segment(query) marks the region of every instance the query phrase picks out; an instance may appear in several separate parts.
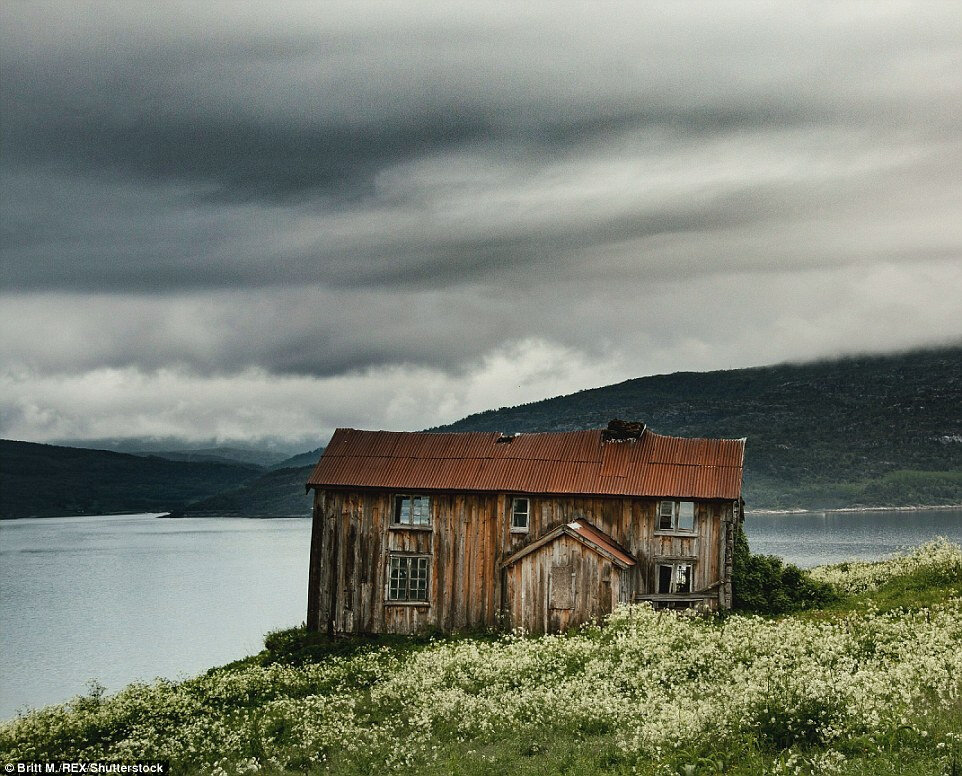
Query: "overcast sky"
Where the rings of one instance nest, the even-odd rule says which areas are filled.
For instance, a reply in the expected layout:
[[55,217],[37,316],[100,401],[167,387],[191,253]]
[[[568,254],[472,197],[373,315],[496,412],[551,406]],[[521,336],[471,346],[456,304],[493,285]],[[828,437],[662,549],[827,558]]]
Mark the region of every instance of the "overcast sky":
[[418,429],[484,410],[655,373],[739,367],[857,352],[884,352],[962,339],[962,3],[927,3],[453,3],[50,3],[0,3],[0,87],[2,91],[2,264],[0,268],[0,437],[30,440],[163,436],[230,441],[270,439],[315,446],[336,427]]

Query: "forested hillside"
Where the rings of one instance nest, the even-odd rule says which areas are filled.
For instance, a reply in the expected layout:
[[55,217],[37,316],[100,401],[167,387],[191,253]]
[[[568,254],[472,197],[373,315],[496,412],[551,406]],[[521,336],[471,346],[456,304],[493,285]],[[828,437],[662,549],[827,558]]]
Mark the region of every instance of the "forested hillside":
[[126,512],[162,512],[177,509],[190,502],[253,479],[262,471],[261,467],[237,463],[173,461],[157,457],[144,457],[107,451],[0,440],[0,518],[38,517]]
[[572,430],[604,426],[611,417],[642,421],[659,433],[689,436],[747,437],[746,466],[746,499],[752,507],[834,507],[962,503],[962,346],[900,355],[851,358],[835,361],[700,373],[680,373],[647,377],[524,405],[479,413],[438,429],[516,432]]
[[245,484],[196,501],[174,513],[174,517],[201,517],[218,516],[241,517],[276,517],[311,516],[311,497],[305,493],[305,484],[313,468],[312,465],[270,471]]
[[[642,421],[656,432],[686,436],[747,437],[745,493],[749,508],[821,508],[962,503],[962,347],[905,354],[702,373],[680,373],[647,377],[524,405],[483,412],[436,429],[517,432],[577,430],[604,426],[612,418]],[[321,448],[274,464],[283,468],[269,473],[256,466],[210,462],[181,462],[89,450],[4,441],[0,450],[0,512],[4,517],[145,510],[174,511],[188,515],[278,516],[310,513],[302,487]]]

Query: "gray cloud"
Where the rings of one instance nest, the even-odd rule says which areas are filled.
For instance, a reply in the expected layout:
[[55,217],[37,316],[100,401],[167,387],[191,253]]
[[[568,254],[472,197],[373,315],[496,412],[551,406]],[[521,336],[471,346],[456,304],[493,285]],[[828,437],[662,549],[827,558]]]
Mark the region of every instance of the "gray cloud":
[[[538,353],[564,353],[582,366],[572,372],[556,366],[559,391],[590,374],[626,377],[657,369],[717,367],[940,342],[962,337],[962,314],[944,298],[962,263],[962,125],[962,11],[952,5],[795,4],[765,9],[754,3],[528,4],[282,4],[263,9],[226,5],[4,4],[0,9],[0,240],[0,353],[10,391],[42,383],[52,407],[58,403],[52,382],[112,369],[147,377],[178,369],[181,384],[236,379],[240,396],[255,374],[305,376],[304,390],[326,391],[339,377],[380,382],[400,368],[448,385],[486,386],[491,404],[507,399],[482,374],[503,354],[532,341]],[[7,406],[24,429],[44,411],[18,401]],[[486,407],[480,387],[476,404],[447,403],[458,410]],[[540,378],[525,384],[551,392]]]

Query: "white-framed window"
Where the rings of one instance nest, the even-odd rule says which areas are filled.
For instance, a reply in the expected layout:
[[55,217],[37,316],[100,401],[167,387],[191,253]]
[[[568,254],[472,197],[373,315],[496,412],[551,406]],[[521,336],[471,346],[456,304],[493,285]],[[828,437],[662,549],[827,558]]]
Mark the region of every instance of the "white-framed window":
[[656,564],[657,584],[657,594],[683,594],[692,592],[693,564],[687,561],[680,561],[676,562],[661,562]]
[[393,519],[392,524],[396,526],[431,526],[431,500],[429,496],[419,495],[399,495],[395,497]]
[[509,499],[510,511],[510,527],[512,532],[523,533],[527,533],[529,529],[530,505],[530,500],[525,497],[512,497]]
[[430,556],[391,554],[388,560],[388,601],[395,602],[424,602],[428,600]]
[[695,505],[693,501],[672,501],[664,500],[659,502],[657,530],[662,531],[667,531],[685,533],[693,533],[695,529]]

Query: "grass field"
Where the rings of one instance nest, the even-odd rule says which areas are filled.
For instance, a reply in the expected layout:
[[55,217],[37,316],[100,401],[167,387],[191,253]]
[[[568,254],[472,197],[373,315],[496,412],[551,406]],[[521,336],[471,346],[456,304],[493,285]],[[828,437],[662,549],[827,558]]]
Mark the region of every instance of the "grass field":
[[13,760],[169,759],[182,774],[288,773],[567,774],[962,774],[962,547],[935,541],[901,557],[874,564],[852,563],[812,570],[812,577],[835,585],[840,597],[828,606],[774,619],[742,614],[705,618],[653,611],[645,605],[618,609],[606,624],[565,635],[534,638],[489,635],[440,639],[394,638],[328,642],[296,630],[272,634],[263,653],[186,681],[133,685],[110,697],[96,690],[69,703],[32,712],[0,727],[0,763]]

